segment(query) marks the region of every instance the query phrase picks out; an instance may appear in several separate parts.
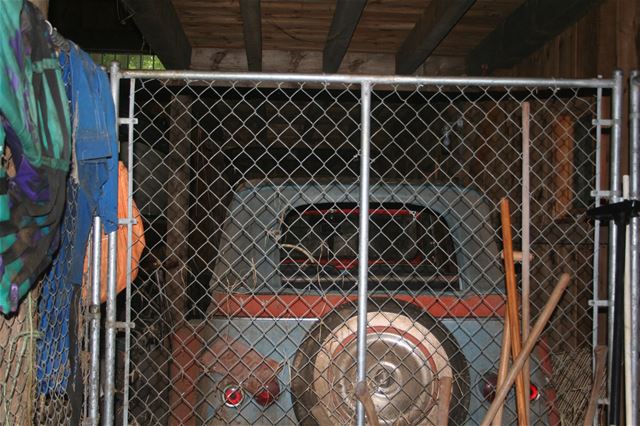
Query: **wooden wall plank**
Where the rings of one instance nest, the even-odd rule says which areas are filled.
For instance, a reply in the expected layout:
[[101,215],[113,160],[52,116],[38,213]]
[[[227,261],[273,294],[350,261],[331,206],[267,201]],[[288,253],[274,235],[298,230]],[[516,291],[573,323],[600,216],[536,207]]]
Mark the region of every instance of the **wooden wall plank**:
[[411,74],[426,60],[476,0],[433,0],[426,8],[407,37],[402,44],[396,54],[396,74]]
[[327,38],[323,53],[323,64],[322,68],[325,73],[336,73],[346,53],[365,6],[368,0],[337,0],[336,6],[331,25]]

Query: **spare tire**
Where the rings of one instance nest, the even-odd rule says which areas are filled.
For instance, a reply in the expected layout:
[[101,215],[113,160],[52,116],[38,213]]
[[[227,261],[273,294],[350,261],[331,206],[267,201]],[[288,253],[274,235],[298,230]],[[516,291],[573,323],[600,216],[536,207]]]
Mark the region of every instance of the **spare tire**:
[[[412,304],[390,299],[372,299],[368,301],[367,360],[367,383],[381,425],[403,425],[436,424],[439,378],[447,376],[453,377],[449,424],[454,425],[463,424],[466,419],[469,401],[469,383],[467,362],[451,332],[424,311]],[[295,414],[301,425],[327,425],[352,424],[355,417],[355,389],[357,361],[357,307],[353,302],[338,307],[321,319],[308,334],[297,352],[293,362],[292,387]]]

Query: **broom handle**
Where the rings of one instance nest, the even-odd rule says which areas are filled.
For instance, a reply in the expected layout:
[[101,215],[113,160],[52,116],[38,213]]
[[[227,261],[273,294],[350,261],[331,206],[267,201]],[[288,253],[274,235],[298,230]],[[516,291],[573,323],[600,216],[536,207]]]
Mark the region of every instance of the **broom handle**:
[[[507,309],[509,320],[509,327],[511,338],[511,348],[512,358],[515,359],[520,355],[521,349],[521,340],[519,319],[518,312],[518,298],[516,284],[515,270],[513,258],[513,251],[509,202],[505,197],[501,201],[501,215],[504,259],[504,263],[506,278],[507,302]],[[527,394],[525,388],[524,371],[521,371],[516,382],[516,400],[519,426],[528,426],[527,404],[526,403]]]
[[564,273],[560,278],[538,318],[523,346],[522,351],[518,357],[514,362],[508,374],[505,382],[497,389],[495,397],[480,426],[489,426],[494,418],[500,406],[502,406],[505,398],[520,372],[544,328],[554,311],[565,290],[569,284],[570,278],[569,274]]

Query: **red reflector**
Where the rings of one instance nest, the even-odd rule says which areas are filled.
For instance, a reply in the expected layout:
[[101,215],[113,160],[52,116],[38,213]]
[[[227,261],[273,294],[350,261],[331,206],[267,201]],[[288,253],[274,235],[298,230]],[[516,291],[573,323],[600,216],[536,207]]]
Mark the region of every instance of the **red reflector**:
[[532,401],[536,400],[539,396],[539,391],[536,385],[532,384],[530,384],[530,401]]
[[254,395],[255,401],[260,405],[265,407],[273,403],[279,396],[280,390],[279,385],[277,380],[275,380],[270,382]]
[[230,385],[225,388],[223,392],[223,396],[225,405],[229,407],[236,407],[241,404],[244,398],[244,393],[239,387],[234,385]]
[[486,373],[480,383],[480,390],[482,395],[487,401],[492,402],[494,398],[497,385],[497,375],[493,373]]

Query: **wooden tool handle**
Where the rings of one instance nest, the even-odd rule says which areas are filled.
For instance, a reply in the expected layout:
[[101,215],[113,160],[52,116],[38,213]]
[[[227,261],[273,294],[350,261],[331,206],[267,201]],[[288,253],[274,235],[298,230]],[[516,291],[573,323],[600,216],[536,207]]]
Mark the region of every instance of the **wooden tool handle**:
[[[504,331],[503,329],[502,344],[500,358],[500,363],[499,367],[496,387],[499,388],[505,381],[509,364],[509,355],[511,344],[509,325],[509,319],[508,312],[505,310]],[[503,407],[501,405],[493,421],[493,426],[502,426],[502,419]]]
[[522,351],[513,364],[507,375],[505,382],[497,389],[495,397],[480,426],[489,426],[494,418],[500,406],[502,406],[505,398],[511,387],[522,369],[534,346],[552,314],[564,292],[569,284],[570,278],[569,274],[564,273],[561,277],[544,307],[523,346]]
[[447,426],[448,424],[450,403],[452,390],[452,377],[444,377],[440,378],[440,393],[438,405],[437,425],[442,426]]
[[595,415],[598,397],[599,398],[604,380],[605,370],[606,354],[607,350],[606,346],[597,346],[594,351],[595,353],[595,370],[591,393],[583,425],[586,426],[591,426],[593,423],[593,419]]
[[[504,260],[504,264],[506,279],[507,301],[507,309],[509,320],[509,326],[511,342],[511,348],[512,358],[516,359],[519,355],[521,351],[521,341],[519,317],[518,310],[519,305],[513,256],[513,251],[509,202],[505,197],[501,201],[501,214]],[[524,371],[521,371],[516,382],[516,398],[518,418],[518,424],[521,426],[527,426],[528,422],[527,403],[528,393],[524,385]]]
[[372,426],[379,426],[379,422],[376,410],[374,405],[370,394],[367,388],[366,382],[357,382],[355,390],[355,395],[358,400],[363,404],[368,424]]

